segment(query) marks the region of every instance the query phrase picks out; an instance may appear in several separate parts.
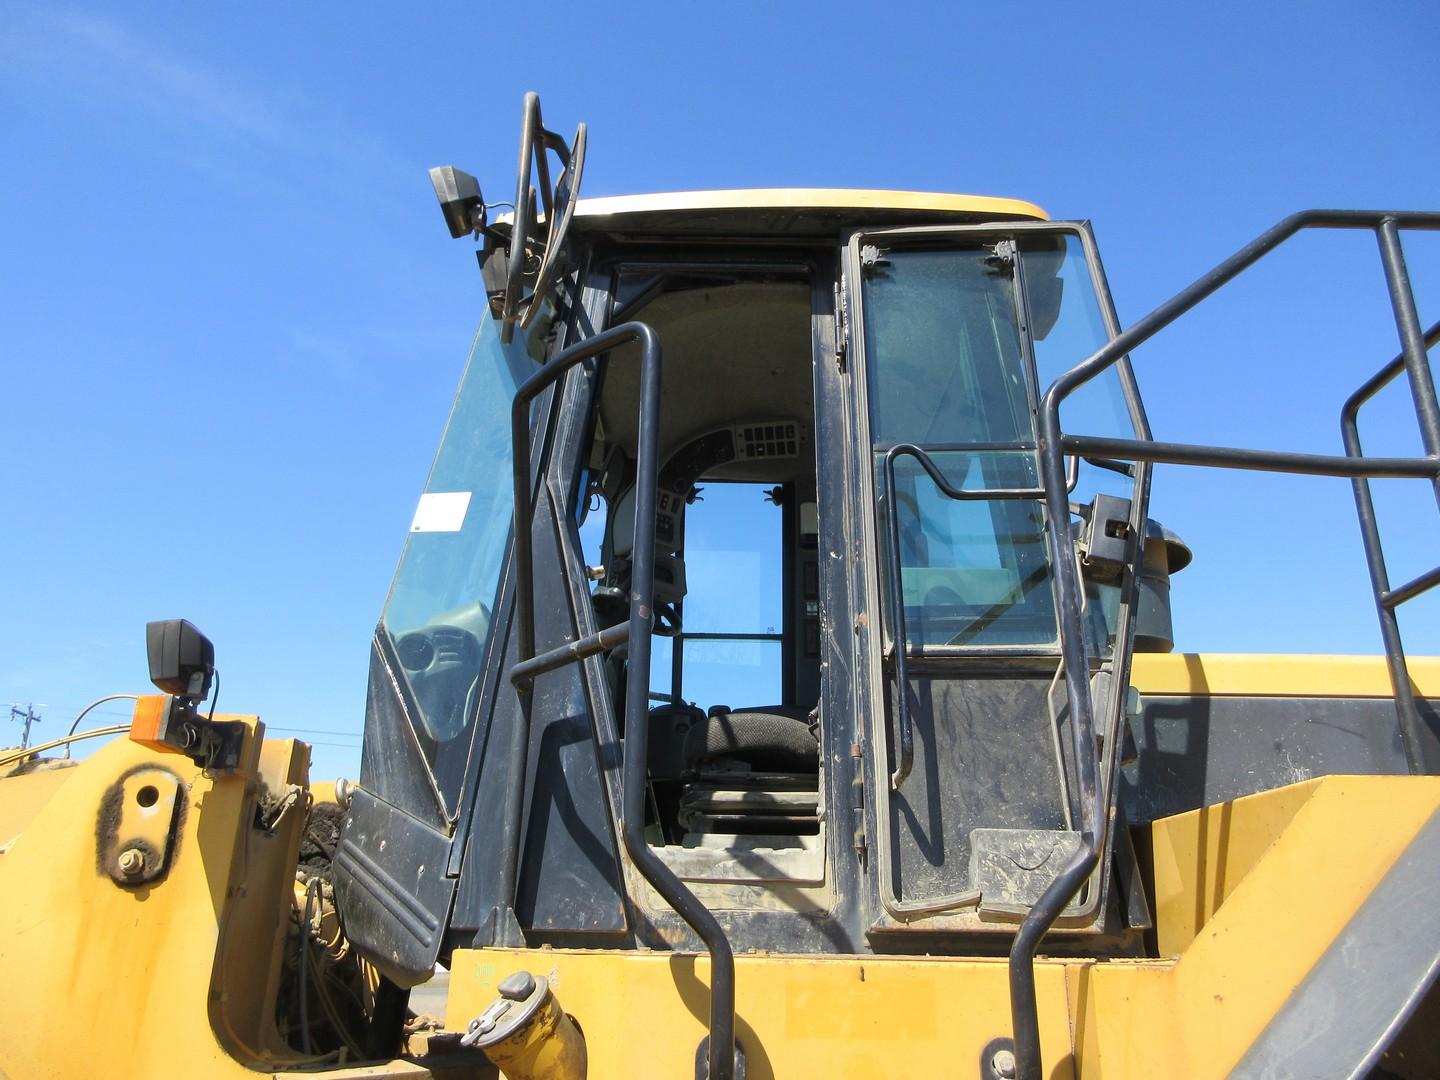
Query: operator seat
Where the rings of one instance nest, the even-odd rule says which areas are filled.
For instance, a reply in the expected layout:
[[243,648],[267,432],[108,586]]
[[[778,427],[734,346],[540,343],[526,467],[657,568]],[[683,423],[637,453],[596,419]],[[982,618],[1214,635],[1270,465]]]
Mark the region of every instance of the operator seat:
[[688,769],[699,771],[707,761],[724,758],[741,761],[757,772],[818,773],[819,760],[817,710],[781,705],[763,705],[734,710],[713,708],[710,715],[691,724],[685,740],[685,761]]

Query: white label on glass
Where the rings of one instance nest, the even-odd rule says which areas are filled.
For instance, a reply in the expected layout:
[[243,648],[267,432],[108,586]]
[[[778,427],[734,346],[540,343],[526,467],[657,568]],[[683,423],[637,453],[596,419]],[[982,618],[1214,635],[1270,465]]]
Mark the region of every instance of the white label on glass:
[[411,526],[410,532],[457,532],[461,530],[471,497],[471,492],[428,492],[421,495]]

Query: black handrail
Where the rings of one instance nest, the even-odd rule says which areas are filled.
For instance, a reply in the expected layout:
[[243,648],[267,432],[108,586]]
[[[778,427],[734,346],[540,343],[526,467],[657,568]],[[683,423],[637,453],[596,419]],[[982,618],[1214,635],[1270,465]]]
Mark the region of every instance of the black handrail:
[[[1044,498],[1044,487],[971,489],[957,488],[950,484],[925,449],[937,452],[970,449],[989,451],[1033,450],[1034,443],[1000,443],[931,445],[924,449],[913,444],[901,443],[889,448],[883,460],[885,511],[890,552],[886,563],[888,588],[890,595],[890,621],[896,667],[897,699],[896,714],[899,739],[896,767],[891,776],[891,790],[898,790],[913,768],[913,729],[908,702],[908,639],[904,609],[899,527],[895,480],[895,460],[902,455],[914,458],[944,495],[956,501],[1001,499],[1012,500]],[[1072,458],[1067,483],[1067,493],[1078,483],[1078,458]]]
[[[1391,589],[1368,477],[1355,477],[1352,482],[1357,511],[1391,679],[1407,764],[1412,773],[1422,769],[1421,725],[1418,707],[1410,682],[1395,607],[1440,582],[1440,568],[1395,589]],[[1347,454],[1356,458],[1363,457],[1358,427],[1358,415],[1361,407],[1406,368],[1406,355],[1403,351],[1351,395],[1341,409],[1341,431]],[[1426,349],[1440,340],[1440,322],[1436,322],[1422,337]]]
[[[628,665],[622,771],[622,839],[627,853],[643,877],[700,937],[711,957],[711,995],[708,1047],[710,1080],[732,1080],[734,1073],[734,964],[732,951],[720,923],[648,845],[644,833],[656,510],[658,481],[661,346],[656,331],[641,322],[629,322],[596,335],[557,354],[517,390],[511,412],[515,520],[514,553],[518,661],[509,672],[520,698],[521,716],[510,750],[504,844],[501,860],[501,893],[513,912],[530,731],[531,694],[534,677],[628,640]],[[533,551],[531,533],[530,402],[572,367],[629,342],[639,343],[641,367],[633,550],[631,556],[630,616],[627,622],[535,656]]]
[[[1074,549],[1062,461],[1065,454],[1091,451],[1119,459],[1357,477],[1402,475],[1432,478],[1440,498],[1440,411],[1398,239],[1398,228],[1440,229],[1440,213],[1314,210],[1289,216],[1056,379],[1042,398],[1039,420],[1039,454],[1047,511],[1047,537],[1055,565],[1053,582],[1082,813],[1080,848],[1027,914],[1011,947],[1009,976],[1018,1080],[1039,1080],[1042,1071],[1034,975],[1034,956],[1041,940],[1098,864],[1107,822],[1097,775],[1092,701],[1089,693],[1078,575],[1074,562],[1060,554]],[[1310,228],[1368,229],[1377,233],[1426,455],[1399,468],[1399,459],[1373,459],[1362,467],[1349,455],[1338,457],[1157,443],[1153,441],[1065,437],[1058,413],[1063,400],[1299,231]],[[1391,672],[1399,696],[1401,682],[1392,663]]]

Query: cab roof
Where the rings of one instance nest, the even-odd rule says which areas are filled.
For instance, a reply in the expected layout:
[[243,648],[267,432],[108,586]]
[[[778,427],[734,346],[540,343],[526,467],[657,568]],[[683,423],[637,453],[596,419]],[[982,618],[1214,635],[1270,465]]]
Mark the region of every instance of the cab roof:
[[871,227],[907,224],[959,224],[997,220],[1049,220],[1046,211],[1029,202],[988,196],[884,190],[782,188],[778,189],[740,189],[647,194],[580,199],[571,226],[579,231],[632,233],[829,234],[840,228],[860,225]]

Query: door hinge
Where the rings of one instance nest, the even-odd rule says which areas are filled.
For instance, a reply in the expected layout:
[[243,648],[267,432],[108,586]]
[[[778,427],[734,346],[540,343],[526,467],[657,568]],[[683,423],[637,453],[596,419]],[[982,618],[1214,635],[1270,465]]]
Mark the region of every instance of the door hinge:
[[984,259],[988,273],[1007,274],[1013,272],[1016,256],[1016,246],[1013,240],[1005,239],[996,242],[991,249],[991,254]]
[[850,752],[852,772],[851,791],[851,810],[853,846],[863,866],[867,851],[867,840],[865,814],[863,755],[863,746],[861,742],[851,743]]
[[839,372],[847,371],[847,362],[849,347],[849,337],[848,292],[845,278],[842,274],[840,281],[834,286],[835,326],[835,361]]

